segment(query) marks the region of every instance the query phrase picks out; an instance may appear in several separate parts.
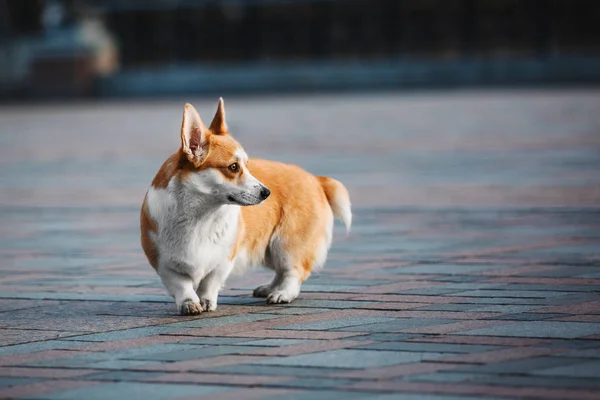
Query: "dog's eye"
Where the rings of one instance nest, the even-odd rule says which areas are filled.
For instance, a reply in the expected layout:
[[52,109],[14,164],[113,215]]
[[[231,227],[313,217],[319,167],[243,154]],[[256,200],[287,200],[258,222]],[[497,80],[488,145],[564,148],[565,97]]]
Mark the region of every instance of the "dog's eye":
[[234,172],[238,172],[239,168],[239,167],[238,163],[234,163],[232,164],[227,168],[231,171]]

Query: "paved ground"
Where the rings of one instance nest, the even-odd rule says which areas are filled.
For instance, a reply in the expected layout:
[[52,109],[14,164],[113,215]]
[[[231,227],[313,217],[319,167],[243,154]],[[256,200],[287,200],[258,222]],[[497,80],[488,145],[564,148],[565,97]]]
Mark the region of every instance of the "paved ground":
[[[0,107],[0,398],[61,399],[240,399],[245,398],[344,399],[599,399],[600,390],[600,92],[593,91],[507,92],[226,99],[231,127],[251,154],[299,163],[315,173],[332,175],[348,184],[356,211],[352,233],[347,238],[338,230],[326,269],[308,281],[299,300],[291,305],[269,306],[248,296],[251,289],[269,278],[260,270],[232,280],[221,297],[218,311],[196,317],[179,317],[138,245],[138,208],[148,184],[163,159],[177,147],[183,101],[44,106]],[[213,113],[216,101],[193,101],[205,119]]]

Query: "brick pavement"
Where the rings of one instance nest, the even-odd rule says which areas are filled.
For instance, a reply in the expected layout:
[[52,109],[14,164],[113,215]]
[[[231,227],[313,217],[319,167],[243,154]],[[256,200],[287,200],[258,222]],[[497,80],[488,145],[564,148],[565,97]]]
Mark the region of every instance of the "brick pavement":
[[[316,173],[332,175],[346,183],[354,200],[354,227],[348,238],[337,225],[333,248],[325,270],[309,278],[299,299],[291,305],[272,306],[249,296],[250,290],[270,276],[259,270],[231,280],[221,296],[218,311],[196,317],[179,317],[138,245],[138,208],[148,184],[161,162],[176,146],[182,101],[0,107],[0,398],[57,399],[261,399],[265,398],[316,399],[439,399],[596,399],[600,397],[600,94],[596,91],[537,91],[226,99],[231,127],[250,154],[295,162]],[[216,102],[191,99],[202,115],[211,115]]]

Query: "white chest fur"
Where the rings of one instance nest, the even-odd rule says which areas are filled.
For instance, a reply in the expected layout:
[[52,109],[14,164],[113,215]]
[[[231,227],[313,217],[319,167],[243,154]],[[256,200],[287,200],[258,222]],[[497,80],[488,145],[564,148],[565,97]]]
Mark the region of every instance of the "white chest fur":
[[240,216],[240,207],[233,205],[223,205],[216,207],[207,206],[195,201],[178,195],[177,191],[171,185],[164,189],[150,188],[147,194],[148,213],[157,224],[157,231],[152,237],[159,253],[158,268],[167,267],[189,276],[196,284],[212,271],[217,268],[223,268],[228,262],[237,236],[238,220]]

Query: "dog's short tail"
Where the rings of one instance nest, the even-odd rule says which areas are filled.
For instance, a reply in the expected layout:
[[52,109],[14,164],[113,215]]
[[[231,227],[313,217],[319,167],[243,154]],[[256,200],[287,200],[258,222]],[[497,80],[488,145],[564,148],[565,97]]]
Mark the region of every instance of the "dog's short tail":
[[344,224],[348,233],[350,230],[352,220],[351,205],[348,191],[342,183],[332,178],[322,176],[318,178],[334,215],[338,217]]

